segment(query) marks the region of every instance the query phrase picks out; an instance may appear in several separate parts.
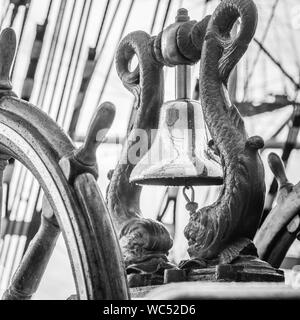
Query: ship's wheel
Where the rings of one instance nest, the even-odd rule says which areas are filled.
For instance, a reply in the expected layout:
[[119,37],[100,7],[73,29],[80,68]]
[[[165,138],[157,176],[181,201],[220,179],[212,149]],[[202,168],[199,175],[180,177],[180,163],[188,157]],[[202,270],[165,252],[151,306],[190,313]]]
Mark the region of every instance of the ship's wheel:
[[95,153],[97,147],[103,139],[114,118],[114,105],[105,102],[97,111],[90,126],[85,142],[80,149],[76,149],[69,138],[59,126],[46,114],[36,107],[15,97],[12,91],[9,75],[16,47],[16,38],[13,29],[5,29],[0,36],[0,110],[0,161],[4,169],[6,161],[10,158],[14,158],[26,166],[38,181],[44,192],[42,222],[39,230],[29,246],[15,274],[9,287],[4,294],[3,299],[30,299],[36,290],[61,230],[65,241],[71,263],[78,299],[127,299],[129,296],[120,248],[109,214],[96,181],[97,171]]

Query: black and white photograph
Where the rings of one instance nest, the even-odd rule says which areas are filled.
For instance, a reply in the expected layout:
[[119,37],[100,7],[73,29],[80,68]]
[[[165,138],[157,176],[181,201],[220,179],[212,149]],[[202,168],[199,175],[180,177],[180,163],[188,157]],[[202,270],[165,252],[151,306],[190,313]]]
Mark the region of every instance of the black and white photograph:
[[23,312],[17,301],[29,300],[26,310],[46,301],[63,301],[74,313],[81,300],[93,300],[91,319],[132,319],[140,317],[204,317],[202,306],[209,302],[210,313],[226,300],[231,309],[243,302],[283,302],[300,300],[300,0],[0,0],[0,299],[13,301],[0,303],[8,309]]

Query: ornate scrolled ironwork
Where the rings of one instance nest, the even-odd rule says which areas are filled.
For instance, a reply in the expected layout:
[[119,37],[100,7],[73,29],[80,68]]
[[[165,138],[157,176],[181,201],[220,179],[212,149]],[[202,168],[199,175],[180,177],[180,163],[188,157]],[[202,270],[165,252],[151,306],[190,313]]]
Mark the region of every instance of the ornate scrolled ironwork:
[[[255,33],[257,22],[257,10],[253,0],[223,0],[212,14],[199,22],[188,20],[186,9],[179,9],[176,22],[165,29],[158,36],[150,38],[147,34],[140,32],[131,33],[121,42],[117,54],[117,71],[123,83],[136,97],[136,111],[132,119],[133,124],[119,163],[114,171],[108,194],[108,203],[118,229],[124,256],[128,266],[142,261],[141,273],[157,271],[157,267],[146,267],[148,258],[160,254],[166,255],[172,244],[166,232],[155,232],[160,229],[159,224],[152,222],[148,224],[156,228],[145,228],[145,219],[140,216],[139,201],[141,187],[129,183],[129,177],[134,164],[126,163],[129,149],[136,140],[136,129],[148,130],[157,128],[158,109],[162,104],[162,90],[163,86],[161,72],[162,66],[174,66],[182,64],[193,64],[200,60],[200,98],[206,123],[213,139],[212,149],[220,156],[224,173],[224,182],[217,200],[213,205],[191,212],[190,220],[185,229],[185,235],[188,240],[190,260],[181,262],[180,267],[185,269],[202,268],[214,265],[226,265],[238,260],[241,265],[247,265],[247,256],[252,262],[255,269],[260,263],[257,257],[257,252],[252,240],[258,228],[263,208],[265,193],[264,168],[258,152],[264,145],[262,138],[257,136],[248,137],[243,121],[236,107],[230,102],[227,90],[227,83],[230,73],[244,54]],[[274,274],[274,281],[282,281],[282,276],[265,263],[260,262],[269,273],[269,280]],[[139,66],[132,72],[128,72],[128,64],[134,53],[139,57]],[[236,36],[231,36],[230,31],[239,17],[241,21],[239,31]]]
[[[237,109],[229,100],[226,86],[229,73],[243,55],[255,32],[257,17],[256,7],[252,1],[224,1],[217,7],[210,20],[207,27],[205,39],[202,50],[200,77],[200,97],[205,118],[215,144],[219,152],[223,166],[224,174],[224,184],[217,201],[210,206],[201,209],[193,214],[189,223],[185,230],[185,234],[189,242],[189,253],[192,258],[211,259],[219,257],[221,262],[230,262],[247,246],[256,233],[263,207],[265,191],[264,170],[258,151],[263,145],[263,140],[259,137],[248,138],[243,121]],[[232,39],[230,33],[232,27],[239,16],[241,20],[241,26],[238,35]],[[230,244],[240,240],[240,246],[234,245],[229,252]]]
[[[143,130],[149,134],[151,129],[157,128],[158,122],[158,110],[162,103],[164,90],[162,64],[153,59],[152,50],[153,39],[145,32],[139,31],[128,34],[120,43],[116,56],[116,60],[117,72],[124,85],[135,97],[134,113],[130,128],[130,132],[118,163],[112,175],[107,195],[108,207],[112,215],[119,237],[128,273],[161,273],[166,268],[175,267],[168,262],[167,257],[168,252],[172,245],[172,240],[164,225],[154,220],[142,218],[139,205],[141,187],[129,182],[129,177],[135,165],[128,158],[128,151],[136,142],[139,130]],[[138,58],[138,67],[131,72],[128,69],[129,62],[135,54]]]

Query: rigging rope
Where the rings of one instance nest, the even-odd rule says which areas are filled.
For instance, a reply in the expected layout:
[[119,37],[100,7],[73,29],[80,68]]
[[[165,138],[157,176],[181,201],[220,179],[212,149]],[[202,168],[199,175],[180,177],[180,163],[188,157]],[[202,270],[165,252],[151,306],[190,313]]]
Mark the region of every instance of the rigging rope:
[[79,61],[80,57],[82,53],[83,44],[84,40],[84,35],[86,34],[88,25],[89,17],[91,10],[93,2],[93,0],[92,0],[89,7],[87,16],[84,27],[82,36],[79,47],[79,51],[77,57],[76,64],[75,62],[75,67],[73,75],[71,82],[71,87],[70,87],[68,96],[66,102],[66,106],[64,110],[59,110],[59,112],[57,115],[56,120],[59,120],[60,116],[63,115],[61,121],[58,121],[64,126],[65,126],[66,116],[69,109],[70,102],[71,96],[73,89],[77,72]]
[[[38,229],[38,227],[40,219],[40,210],[38,210],[37,206],[43,196],[43,193],[41,187],[39,186],[37,193],[37,195],[33,195],[37,198],[35,204],[31,221],[27,235],[27,237],[23,252],[25,252],[26,248],[27,248],[29,243],[32,239]],[[82,26],[83,21],[84,21],[83,17],[86,10],[86,8],[87,2],[84,2],[84,4],[81,10],[81,14],[78,27],[77,34],[80,34],[80,30]],[[71,65],[73,60],[75,49],[76,44],[77,46],[77,38],[76,38],[73,45],[73,48],[69,65]],[[93,0],[90,3],[86,18],[86,25],[90,14],[93,1]],[[58,117],[58,113],[60,109],[57,109],[57,113],[55,116],[56,120]],[[86,28],[84,28],[84,30],[82,34],[82,37],[84,37]],[[72,15],[71,16],[71,20],[70,18],[69,26],[71,25]],[[67,81],[68,77],[67,73],[65,80]],[[64,92],[64,91],[63,90],[61,97],[62,99]],[[79,53],[80,55],[80,51],[79,49]],[[55,91],[53,91],[54,95]],[[75,70],[76,72],[76,67]]]
[[172,2],[172,0],[169,0],[168,3],[166,10],[166,11],[163,22],[161,29],[162,30],[164,29],[167,19],[169,15],[170,9]]
[[[23,254],[24,254],[30,242],[36,233],[39,227],[41,210],[40,211],[37,207],[40,202],[43,196],[43,192],[41,187],[39,185],[37,192],[32,195],[31,199],[35,199],[35,203],[33,207],[33,214],[31,214],[31,222],[28,228],[28,223],[26,223],[24,218],[21,231],[26,233],[27,237],[23,249],[19,240],[19,250],[22,249]],[[82,8],[78,26],[77,35],[80,35],[80,30],[82,26],[84,13],[86,12],[86,8],[87,2],[85,2]],[[87,22],[89,18],[93,1],[90,2],[85,21],[86,20],[84,29],[82,33],[82,37],[81,42],[82,42],[85,35],[86,28]],[[14,269],[18,264],[21,257],[18,258],[16,253],[13,261],[12,268],[10,268],[9,279]],[[74,57],[75,49],[77,45],[77,36],[74,42],[70,61],[69,66],[71,65]],[[73,15],[71,13],[71,17],[69,23],[69,27],[70,27]],[[58,113],[60,109],[57,109],[57,113],[55,117],[57,120],[58,116]],[[68,75],[67,73],[65,80],[66,82],[68,79]],[[68,32],[67,30],[66,38],[68,38]],[[63,90],[61,97],[62,99],[64,91]],[[26,203],[29,205],[30,200]],[[53,94],[56,93],[54,89]],[[68,41],[66,39],[65,43]],[[80,47],[82,47],[82,43]],[[79,53],[80,54],[80,48]],[[76,73],[76,67],[75,70]]]
[[[56,92],[56,87],[60,73],[64,54],[69,37],[70,33],[70,30],[74,16],[76,5],[76,0],[75,0],[73,4],[72,10],[68,24],[68,28],[66,33],[64,42],[64,46],[62,50],[60,62],[57,73],[53,91],[52,90],[52,95],[50,104],[49,113],[51,112],[51,107],[53,102],[53,98]],[[27,229],[28,224],[25,220],[28,215],[28,210],[30,214],[31,212],[27,209],[31,201],[35,200],[34,213],[36,210],[36,205],[38,201],[42,194],[40,185],[36,193],[31,192],[29,198],[27,199],[27,203],[22,222],[20,225],[20,232],[27,233]],[[22,247],[21,239],[19,237],[17,245],[17,249],[14,256],[11,260],[11,267],[8,276],[9,280],[15,266],[19,263],[17,256],[19,252]],[[29,190],[32,190],[35,181],[33,177],[31,177],[31,184]],[[31,214],[31,218],[37,217],[35,216],[37,215]],[[24,245],[26,246],[27,241]]]
[[[48,112],[47,112],[51,117],[51,115],[53,108],[53,101],[55,96],[57,92],[57,86],[59,82],[59,78],[61,74],[62,70],[62,66],[68,41],[69,41],[70,34],[71,28],[73,22],[75,10],[77,2],[77,0],[74,0],[73,4],[70,18],[65,37],[60,59],[58,67],[58,72],[57,70],[56,77],[54,83],[54,88],[53,86],[51,98],[49,104]],[[80,30],[77,30],[77,34],[79,31]]]
[[157,0],[156,6],[155,9],[153,18],[150,30],[150,35],[152,35],[154,28],[157,18],[158,11],[160,6],[161,1],[159,0]]
[[[25,92],[24,92],[27,85],[26,81],[29,80],[31,74],[33,73],[34,76],[36,66],[34,67],[31,63],[27,75],[28,75],[25,80],[22,92],[24,93],[21,97],[29,100],[31,94],[32,93],[27,90],[26,95]],[[23,182],[21,178],[22,176],[22,170],[26,170],[23,166],[22,169],[17,176],[18,185],[21,186],[23,186]],[[10,225],[13,224],[13,221],[9,221],[4,232],[5,235],[8,231],[7,228],[10,228]],[[45,27],[46,27],[50,9],[52,4],[52,0],[51,0],[47,16],[45,22]],[[38,57],[36,57],[33,59],[32,57],[31,62],[35,60],[36,64],[38,61]],[[16,194],[12,194],[14,200],[16,198]],[[8,213],[8,217],[10,215],[9,211]],[[24,177],[23,177],[24,179],[26,178]],[[35,42],[34,45],[35,47]],[[0,252],[1,254],[1,250]]]
[[[71,65],[72,65],[77,42],[79,35],[79,31],[76,35],[76,36],[72,50],[72,56],[70,62],[68,66],[68,69],[63,88],[63,94],[61,97],[58,110],[59,110],[56,117],[56,121],[57,121],[60,115],[60,109],[64,100],[65,96],[66,96],[65,92],[66,88],[68,82],[71,69]],[[93,0],[91,0],[89,4],[88,10],[84,25],[84,30],[86,30],[87,25],[93,2]],[[78,60],[81,53],[81,51],[80,53],[83,43],[84,37],[85,35],[83,30],[79,51],[78,54]],[[80,18],[80,30],[84,19],[83,20],[84,13],[84,9]],[[86,3],[86,1],[84,4],[85,7]],[[71,90],[69,94],[70,95],[71,94]],[[73,71],[76,72],[76,70]]]
[[[287,139],[284,146],[281,158],[285,166],[286,166],[289,158],[292,151],[295,147],[297,142],[297,138],[299,133],[300,127],[300,107],[296,105],[294,108],[293,113],[291,117],[292,121],[292,124],[289,130],[288,134]],[[266,198],[266,202],[260,222],[260,227],[271,210],[277,193],[278,188],[278,184],[276,178],[274,177],[270,186],[268,194]],[[293,101],[296,101],[299,93],[298,88],[295,93],[295,97]],[[299,79],[300,81],[300,76]]]
[[41,108],[44,109],[44,102],[46,94],[46,90],[48,86],[51,72],[56,51],[58,44],[58,39],[60,34],[63,21],[64,13],[65,15],[67,1],[66,0],[62,0],[60,6],[57,18],[55,24],[55,26],[48,55],[46,64],[38,97],[36,105]]
[[1,15],[0,25],[0,29],[4,28],[3,27],[4,20],[5,20],[8,15],[10,7],[10,1],[8,1],[7,4],[7,6],[3,13],[2,17]]
[[[113,25],[114,25],[115,19],[120,8],[121,0],[119,0],[115,8],[112,18],[108,27],[108,30],[104,39],[100,50],[95,58],[96,50],[90,48],[83,75],[80,87],[76,97],[73,109],[73,113],[70,122],[68,132],[71,138],[74,139],[74,135],[80,114],[90,81],[94,72],[97,67],[105,47]],[[66,118],[66,112],[63,117],[64,122]]]
[[[8,238],[7,236],[4,240],[5,242],[2,247],[6,246],[7,250],[2,250],[1,249],[1,254],[0,259],[2,262],[2,264],[7,271],[7,266],[9,254],[11,248],[13,244],[13,234],[19,231],[16,229],[19,227],[16,222],[16,218],[22,201],[25,201],[22,197],[24,187],[26,183],[30,183],[29,190],[32,190],[32,188],[34,181],[33,177],[30,177],[29,180],[27,179],[28,175],[28,170],[24,167],[22,167],[17,182],[21,186],[20,191],[20,197],[14,197],[14,201],[7,229]],[[62,0],[56,22],[58,21],[58,24],[55,25],[54,35],[59,34],[61,27],[62,23],[61,22],[65,11],[66,5],[66,0]],[[7,278],[3,279],[3,273],[0,278],[0,285],[3,280],[10,281]],[[30,197],[33,197],[35,195],[32,193],[30,193]],[[25,215],[23,217],[22,222],[24,222]],[[51,53],[51,49],[50,47],[49,56]],[[57,38],[56,41],[55,48],[57,44]],[[41,97],[40,93],[38,101]],[[24,213],[26,215],[26,207]],[[47,63],[50,61],[47,59]],[[51,45],[53,42],[51,40]],[[47,64],[46,68],[47,71]],[[26,172],[23,174],[21,173]]]
[[271,54],[263,45],[263,44],[259,42],[255,37],[254,40],[254,41],[266,55],[281,71],[286,77],[287,78],[292,82],[296,89],[300,89],[300,84],[295,81],[294,79],[283,67]]
[[[36,42],[34,42],[33,47],[31,59],[27,74],[27,76],[25,79],[22,91],[22,96],[20,97],[24,98],[29,101],[30,100],[33,83],[35,71],[36,71],[37,64],[39,60],[39,53],[37,56],[37,52],[34,51],[34,47],[38,47],[41,51],[41,47],[43,38],[48,21],[48,19],[52,5],[52,0],[50,2],[49,8],[44,24],[43,28],[44,28],[42,36],[37,32],[37,35],[36,40],[41,43],[40,44]],[[20,176],[22,171],[20,171],[19,175],[17,177],[18,185],[19,185],[23,182],[21,181],[20,180]],[[13,199],[14,199],[16,195],[12,194]],[[32,84],[28,84],[28,82],[32,82]],[[22,166],[23,170],[27,170],[23,167]],[[39,37],[41,36],[41,39]]]
[[[104,82],[99,95],[97,102],[97,107],[99,105],[108,82],[109,77],[111,73],[112,68],[114,61],[114,56],[113,56],[110,62],[108,70],[105,77]],[[135,0],[131,0],[131,2],[124,22],[122,26],[121,32],[118,39],[117,45],[114,51],[115,53],[116,51],[118,46],[124,34],[126,27],[128,23],[131,12],[134,4]]]
[[111,1],[109,0],[107,0],[104,12],[101,21],[102,19],[101,23],[97,38],[96,43],[94,47],[97,48],[99,44],[100,38],[102,34],[102,32],[106,18]]
[[300,63],[299,52],[298,47],[295,40],[294,33],[291,21],[292,21],[292,18],[290,14],[290,10],[288,10],[288,6],[284,6],[286,19],[288,25],[290,30],[289,32],[290,38],[290,42],[293,48],[292,52],[294,53],[295,64],[296,64],[298,70],[300,70]]
[[[61,32],[60,31],[61,26],[59,22],[62,14],[64,14],[65,8],[66,0],[63,0],[61,3],[61,4],[58,15],[56,21],[54,34],[57,33]],[[44,81],[47,76],[48,64],[49,60],[50,61],[49,57],[51,53],[51,48],[50,49],[49,53],[45,70],[44,75],[42,82]],[[42,86],[41,84],[40,93],[38,98],[38,102],[40,101],[41,97]],[[18,184],[20,184],[23,182],[19,180],[18,179]],[[51,47],[52,47],[54,41],[52,41],[51,42]],[[58,31],[56,30],[59,26],[59,30]],[[12,196],[14,197],[15,195],[13,194]],[[23,170],[26,170],[24,167]],[[37,104],[38,106],[40,105],[38,104]],[[53,38],[51,39],[53,40]]]
[[21,99],[28,101],[30,101],[33,88],[37,66],[39,62],[40,57],[42,50],[43,42],[46,30],[48,23],[49,16],[53,5],[53,0],[50,0],[50,1],[46,17],[43,25],[38,24],[37,26],[35,39],[33,44],[31,53],[30,58],[30,62],[28,67],[26,76],[21,93]]
[[[127,127],[127,134],[128,136],[132,128],[133,123],[135,118],[136,110],[135,104],[136,104],[135,98],[134,98],[131,106],[130,107],[130,114]],[[158,0],[154,13],[153,17],[150,32],[150,36],[153,32],[153,31],[155,24],[157,20],[157,18],[159,6],[161,2],[162,1]]]
[[19,52],[23,37],[24,31],[28,16],[31,5],[31,0],[27,0],[29,1],[25,4],[25,11],[21,28],[18,44],[19,43],[18,47],[17,45],[16,55],[15,53],[16,58],[14,60],[11,73],[14,78],[15,72],[15,67],[17,59]]
[[[261,50],[258,50],[251,68],[250,75],[249,73],[246,77],[246,81],[244,85],[244,97],[243,101],[245,101],[247,96],[247,92],[250,80],[251,80],[258,62],[260,56]],[[275,13],[279,0],[274,0],[273,6],[272,7],[270,16],[268,20],[267,25],[264,31],[262,38],[260,42],[263,44],[265,41],[272,22],[275,15]]]
[[[286,78],[282,72],[281,71],[280,77],[281,75],[281,82],[283,87],[283,91],[285,95],[288,95],[287,87]],[[276,36],[275,43],[280,43],[279,30],[278,26],[279,25],[275,24],[274,30],[275,38]],[[281,66],[282,65],[283,58],[282,60],[282,54],[280,50],[278,50],[277,56],[278,62]]]

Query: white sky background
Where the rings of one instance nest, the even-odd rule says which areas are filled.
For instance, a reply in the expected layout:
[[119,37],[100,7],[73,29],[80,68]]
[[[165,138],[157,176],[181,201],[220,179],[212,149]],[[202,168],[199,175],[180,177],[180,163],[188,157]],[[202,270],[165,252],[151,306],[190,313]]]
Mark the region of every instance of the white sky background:
[[[295,79],[299,78],[297,64],[299,65],[299,49],[296,44],[297,53],[293,46],[293,41],[297,44],[300,22],[300,3],[296,0],[281,0],[278,5],[275,16],[266,40],[264,44],[274,56]],[[130,0],[123,0],[119,11],[99,63],[92,79],[82,111],[82,115],[77,130],[77,135],[81,136],[85,134],[86,129],[97,103],[99,92],[102,86],[117,44],[126,13],[130,3]],[[249,91],[248,98],[257,102],[261,101],[269,93],[283,93],[285,89],[292,98],[294,90],[290,82],[283,77],[280,71],[261,53],[253,78],[249,85]],[[37,23],[43,23],[48,7],[48,0],[32,0],[32,7],[25,30],[23,41],[16,65],[17,75],[14,79],[14,90],[19,93],[26,73],[25,67],[30,56],[31,46],[33,42]],[[103,95],[102,102],[108,100],[113,102],[117,107],[117,115],[110,133],[124,135],[126,128],[133,97],[123,86],[117,75],[114,64]],[[81,56],[71,103],[73,105],[80,83],[88,48],[94,46],[106,1],[102,0],[94,2]],[[132,31],[139,30],[149,31],[156,3],[154,0],[136,0],[127,26],[124,32],[124,36]],[[62,87],[66,73],[76,32],[76,28],[81,11],[83,0],[78,0],[75,14],[76,18],[71,27],[71,34],[64,58],[61,73],[54,98],[54,105],[58,104]],[[179,1],[174,0],[171,7],[167,25],[173,22],[178,8],[181,4],[188,9],[191,19],[201,19],[204,10],[203,1],[199,0]],[[50,17],[46,35],[41,59],[37,73],[36,82],[40,83],[43,75],[41,71],[44,67],[56,16],[60,1],[56,0]],[[46,111],[49,107],[49,103],[60,58],[65,34],[68,24],[68,17],[65,17],[53,68],[45,103],[41,107]],[[252,43],[239,65],[240,84],[237,96],[240,101],[243,97],[243,92],[242,88],[244,83],[245,69],[251,67],[258,48],[256,44]],[[259,15],[259,20],[256,37],[260,39],[269,17],[273,1],[269,0],[257,0]],[[165,89],[165,99],[170,100],[174,98],[174,69],[168,67]],[[153,34],[159,33],[168,1],[162,0]],[[107,28],[117,2],[113,0],[100,41],[100,47],[107,30]],[[207,12],[211,13],[217,2],[213,0],[207,7]],[[73,0],[69,1],[67,11],[70,17]],[[36,100],[38,85],[33,93],[32,102]],[[198,66],[195,67],[194,76],[198,75]],[[16,23],[14,27],[18,30],[21,24]],[[71,86],[68,84],[67,89]]]
[[[283,65],[286,70],[297,79],[297,63],[299,63],[299,52],[293,49],[292,36],[296,44],[299,38],[300,12],[300,3],[296,0],[280,0],[275,16],[266,40],[264,44]],[[83,108],[83,114],[77,130],[78,135],[84,134],[93,111],[108,68],[115,50],[127,10],[130,4],[130,0],[123,0],[108,40],[93,78]],[[256,74],[249,87],[249,98],[259,101],[264,97],[265,93],[282,93],[285,85],[290,94],[294,93],[290,84],[262,53],[259,62],[255,70]],[[48,7],[48,0],[32,0],[32,6],[25,31],[23,43],[20,44],[22,49],[17,60],[18,77],[14,79],[14,88],[19,93],[26,71],[24,67],[29,59],[31,48],[34,39],[36,23],[43,23]],[[111,100],[117,107],[117,117],[111,130],[111,135],[125,132],[127,123],[123,119],[128,119],[132,99],[131,95],[122,85],[116,73],[114,64],[102,100]],[[78,76],[75,83],[74,93],[77,92],[89,46],[94,46],[106,1],[102,0],[94,2],[89,22],[79,66]],[[149,32],[156,3],[154,0],[136,0],[127,27],[124,32],[125,35],[132,31],[141,30]],[[191,19],[201,19],[204,10],[203,1],[199,0],[179,1],[174,0],[171,7],[167,25],[173,22],[178,8],[181,3],[188,9]],[[71,27],[70,41],[67,45],[60,82],[63,82],[69,60],[83,1],[78,0],[75,14],[76,18]],[[273,0],[257,0],[259,15],[259,20],[256,37],[260,39],[269,17]],[[55,16],[59,7],[60,1],[56,0],[51,14],[45,40],[48,45],[43,48],[44,53],[48,51],[55,21]],[[250,68],[258,48],[256,44],[252,43],[249,48],[247,55],[243,58],[240,64],[241,73],[248,63]],[[59,41],[59,47],[54,64],[57,68],[68,23],[68,17],[65,17],[63,26]],[[167,1],[162,0],[156,24],[154,30],[154,35],[159,32],[167,5]],[[171,79],[173,69],[169,69],[166,88],[166,101],[174,98],[174,87]],[[112,4],[108,13],[108,18],[104,27],[102,36],[107,32],[107,28],[118,0],[112,0]],[[213,0],[207,7],[207,12],[211,13],[217,2]],[[54,67],[50,80],[49,88],[55,79],[57,71]],[[46,55],[42,54],[42,59],[39,64],[41,70],[45,63]],[[67,12],[71,15],[72,1],[68,1]],[[243,91],[239,87],[238,98],[243,98]],[[37,83],[42,76],[41,72],[37,72]],[[13,26],[18,30],[20,23]],[[48,99],[51,95],[51,90],[48,91]],[[47,109],[47,103],[42,107]],[[100,47],[104,36],[100,40]],[[59,98],[59,91],[55,94]],[[56,99],[53,104],[59,103]],[[199,70],[194,70],[196,75]]]
[[[278,6],[264,45],[296,81],[300,74],[300,2],[296,0],[279,0]],[[93,113],[110,63],[114,55],[130,0],[122,0],[121,6],[100,60],[88,90],[77,129],[76,136],[84,136]],[[290,99],[295,99],[294,87],[262,52],[248,89],[247,99],[258,102],[268,98],[270,94],[288,94]],[[65,249],[62,241],[60,241],[48,268],[37,298],[65,298],[74,291]],[[49,0],[33,0],[16,64],[16,72],[13,81],[14,90],[20,95],[23,81],[25,77],[35,34],[36,24],[43,24],[49,4]],[[123,86],[116,72],[114,63],[101,102],[110,101],[116,105],[117,109],[116,117],[109,134],[113,136],[117,135],[124,136],[133,100],[132,96]],[[92,10],[76,76],[70,105],[73,105],[81,80],[83,69],[89,47],[94,47],[105,5],[107,0],[96,0],[93,4]],[[292,111],[291,107],[276,112],[258,116],[246,120],[247,127],[250,135],[261,135],[266,140],[276,130]],[[123,35],[136,30],[143,30],[149,33],[156,4],[156,0],[136,0],[126,28]],[[173,0],[166,26],[174,21],[177,9],[182,6],[188,9],[191,19],[201,20],[205,11],[211,14],[219,0],[213,0],[205,9],[204,0]],[[76,33],[77,26],[84,0],[77,0],[75,18],[71,27],[70,39],[67,44],[59,79],[53,102],[54,112],[59,102],[62,89],[71,55],[71,51]],[[111,145],[102,145],[97,152],[100,170],[99,186],[104,194],[108,181],[105,176],[108,170],[114,168],[118,158],[120,147]],[[36,83],[31,102],[36,103],[38,93],[54,27],[55,18],[60,4],[60,0],[54,0],[54,6],[51,13],[44,43],[41,59],[39,63],[36,75]],[[73,1],[68,1],[67,15],[65,16],[45,101],[44,106],[38,106],[47,112],[49,105],[71,12]],[[237,97],[240,102],[245,97],[243,89],[247,68],[251,70],[258,48],[252,41],[246,54],[239,63],[238,76],[238,88]],[[163,189],[156,187],[146,187],[142,197],[142,208],[145,216],[154,216],[159,204]],[[274,0],[256,0],[259,16],[256,38],[260,40],[266,27]],[[173,100],[175,96],[174,81],[174,69],[166,68],[165,101]],[[296,183],[300,178],[298,167],[299,159],[299,153],[294,151],[288,167],[288,175],[292,182]],[[156,35],[160,30],[168,1],[162,0],[153,34]],[[101,46],[116,4],[118,0],[112,0],[110,8],[100,41]],[[182,234],[188,215],[184,210],[180,210],[178,232]],[[200,203],[206,192],[200,187],[197,191],[197,199]],[[199,66],[195,65],[193,72],[193,84],[198,74]],[[269,183],[272,177],[269,169],[266,165],[266,181]],[[20,19],[17,19],[14,26],[18,35],[20,27]],[[2,11],[8,1],[0,0],[0,15]],[[280,140],[285,141],[288,130],[284,130],[280,136]],[[186,248],[181,246],[177,248],[180,256]],[[66,127],[71,115],[69,111],[67,119]],[[72,73],[74,69],[74,63],[71,69]],[[77,46],[75,54],[79,51]],[[67,90],[71,87],[68,83]],[[262,157],[266,158],[267,152]],[[57,268],[58,262],[61,267]]]

